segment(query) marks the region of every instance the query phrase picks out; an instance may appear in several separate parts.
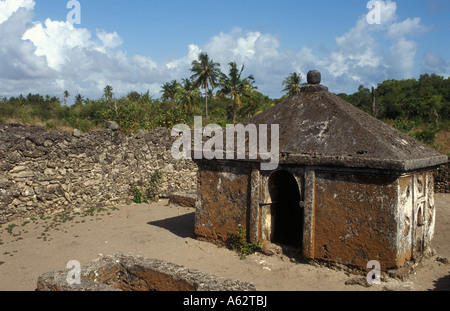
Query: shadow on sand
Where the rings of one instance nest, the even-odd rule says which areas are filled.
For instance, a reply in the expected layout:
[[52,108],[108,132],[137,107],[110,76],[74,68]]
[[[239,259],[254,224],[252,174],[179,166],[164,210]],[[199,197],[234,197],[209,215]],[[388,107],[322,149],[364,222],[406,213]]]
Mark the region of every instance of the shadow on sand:
[[450,275],[447,275],[434,281],[434,284],[435,288],[431,290],[433,291],[450,291]]
[[156,221],[152,221],[147,223],[149,225],[156,226],[165,229],[182,238],[186,238],[194,236],[194,232],[195,212],[187,214],[178,216],[160,220]]

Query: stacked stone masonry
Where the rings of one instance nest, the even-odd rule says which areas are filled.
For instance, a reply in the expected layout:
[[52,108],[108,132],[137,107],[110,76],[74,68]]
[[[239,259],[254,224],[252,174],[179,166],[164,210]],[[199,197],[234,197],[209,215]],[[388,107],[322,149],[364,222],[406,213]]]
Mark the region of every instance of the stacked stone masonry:
[[434,177],[435,187],[435,191],[439,193],[450,193],[450,162],[449,162],[445,165],[443,165],[438,168],[435,173]]
[[94,207],[105,207],[130,203],[134,200],[131,185],[135,185],[141,189],[145,189],[153,172],[158,170],[163,174],[159,190],[160,197],[168,197],[172,192],[196,190],[196,181],[197,168],[192,160],[175,160],[171,154],[171,148],[176,137],[171,137],[169,130],[162,128],[150,131],[142,131],[129,137],[115,129],[95,130],[85,134],[77,130],[72,133],[66,132],[48,132],[42,127],[17,124],[0,124],[0,224],[20,218],[42,215],[48,215],[68,209],[80,211]]
[[[42,215],[48,215],[68,209],[80,211],[95,207],[103,207],[131,203],[133,198],[131,184],[143,189],[148,185],[150,176],[156,169],[163,173],[160,188],[160,197],[167,197],[176,192],[197,192],[197,165],[191,160],[175,160],[171,154],[171,147],[176,138],[171,136],[169,130],[162,128],[150,131],[143,131],[128,137],[113,127],[103,130],[97,130],[84,134],[76,130],[72,133],[66,132],[48,132],[42,127],[17,124],[0,124],[0,224],[20,218]],[[438,192],[450,192],[449,177],[449,164],[439,167],[435,174],[435,187]]]
[[224,278],[192,269],[177,265],[161,260],[128,254],[118,253],[113,256],[105,256],[93,261],[89,266],[81,267],[80,284],[69,284],[66,279],[71,270],[66,269],[45,273],[38,278],[37,287],[37,291],[228,291],[257,291],[256,287],[252,284],[234,279]]

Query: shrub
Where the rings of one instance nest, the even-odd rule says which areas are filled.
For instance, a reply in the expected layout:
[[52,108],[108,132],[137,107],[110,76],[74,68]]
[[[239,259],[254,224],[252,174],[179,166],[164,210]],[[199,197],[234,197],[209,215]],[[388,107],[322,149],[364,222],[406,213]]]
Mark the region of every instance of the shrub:
[[150,178],[149,183],[149,185],[146,190],[146,197],[148,200],[155,201],[155,200],[158,195],[159,187],[160,187],[161,179],[162,175],[160,171],[156,170],[157,171],[154,171]]
[[156,170],[155,170],[151,176],[149,180],[149,184],[147,188],[143,191],[135,185],[131,185],[131,190],[133,194],[133,200],[134,202],[139,204],[143,203],[147,203],[150,201],[156,201],[158,195],[159,189],[161,182],[162,173],[160,171]]
[[431,129],[425,129],[421,132],[410,134],[413,138],[414,138],[425,144],[430,145],[430,146],[433,145],[436,138],[436,131]]
[[247,242],[247,234],[245,229],[240,225],[238,227],[238,232],[230,233],[227,241],[227,245],[229,249],[235,251],[239,254],[241,259],[245,259],[249,255],[257,251],[260,247],[260,243]]
[[147,203],[147,201],[141,190],[135,185],[131,185],[131,189],[133,193],[133,202],[138,203],[136,204]]

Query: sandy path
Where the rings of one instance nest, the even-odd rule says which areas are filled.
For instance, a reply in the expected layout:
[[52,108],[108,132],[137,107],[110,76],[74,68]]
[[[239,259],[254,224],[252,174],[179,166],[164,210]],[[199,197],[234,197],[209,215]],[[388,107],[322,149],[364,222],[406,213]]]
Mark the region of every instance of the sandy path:
[[[209,243],[198,241],[192,238],[194,218],[193,209],[173,205],[169,206],[166,200],[151,204],[121,206],[114,210],[97,212],[93,215],[77,215],[73,219],[63,222],[52,219],[22,220],[0,226],[0,291],[29,291],[35,289],[38,276],[44,273],[65,267],[70,260],[77,260],[83,265],[88,264],[99,256],[113,254],[120,251],[164,260],[221,276],[234,278],[253,283],[258,290],[271,291],[298,291],[311,290],[376,291],[385,289],[402,290],[411,290],[450,289],[450,266],[435,260],[438,256],[450,259],[450,194],[436,194],[437,216],[436,234],[432,244],[438,253],[424,262],[422,267],[405,282],[389,279],[381,284],[368,288],[358,285],[345,285],[346,281],[354,277],[348,275],[343,271],[337,271],[322,267],[294,263],[279,257],[271,257],[260,254],[254,254],[241,261],[237,254],[224,248],[219,248]],[[9,230],[13,224],[17,226]]]

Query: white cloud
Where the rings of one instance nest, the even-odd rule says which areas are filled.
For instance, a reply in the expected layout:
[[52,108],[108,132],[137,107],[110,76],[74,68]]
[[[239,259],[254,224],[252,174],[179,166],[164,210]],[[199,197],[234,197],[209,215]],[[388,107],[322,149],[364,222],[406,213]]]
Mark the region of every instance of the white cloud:
[[[34,0],[5,0],[0,2],[0,95],[13,96],[21,93],[62,94],[66,88],[73,94],[80,93],[86,97],[98,97],[106,85],[112,85],[116,94],[125,94],[132,90],[143,92],[150,90],[154,96],[160,96],[160,86],[167,81],[189,77],[191,64],[201,52],[207,52],[214,61],[220,63],[222,71],[227,73],[229,61],[235,61],[240,65],[245,64],[245,75],[254,74],[260,92],[279,98],[283,80],[290,72],[300,72],[305,80],[308,70],[315,69],[322,71],[323,83],[334,92],[354,92],[360,84],[375,84],[386,79],[410,77],[416,72],[418,43],[408,37],[429,30],[418,17],[401,20],[397,15],[397,4],[392,1],[381,1],[381,25],[368,25],[365,14],[360,16],[353,27],[336,39],[333,46],[325,53],[319,55],[306,45],[299,50],[282,49],[278,38],[275,34],[247,31],[235,26],[230,32],[221,32],[203,44],[193,43],[188,46],[184,56],[164,62],[156,62],[150,56],[138,55],[128,56],[123,47],[123,40],[117,32],[97,30],[93,36],[88,29],[76,27],[67,22],[47,20],[43,22],[33,22]],[[423,55],[421,67],[442,74],[449,74],[449,61],[430,52]]]
[[47,19],[44,24],[40,23],[34,23],[34,26],[25,32],[22,38],[24,40],[30,40],[36,48],[35,54],[39,56],[46,56],[49,67],[55,70],[60,70],[63,64],[67,63],[67,56],[70,50],[77,48],[83,48],[88,46],[91,35],[87,29],[78,29],[68,22],[54,21]]
[[106,50],[112,50],[122,45],[123,41],[120,37],[116,32],[112,33],[107,33],[109,32],[97,30],[96,34],[97,36],[100,40],[102,44],[98,49],[100,51],[106,54]]
[[442,56],[437,55],[430,51],[426,51],[423,56],[422,63],[423,72],[431,73],[435,73],[442,76],[449,77],[450,75],[450,62],[449,60],[445,60]]
[[396,13],[397,7],[397,3],[389,0],[387,1],[379,1],[380,5],[381,13],[380,11],[381,17],[381,23],[382,25],[389,24],[393,22],[398,19],[398,17]]
[[216,60],[225,64],[231,61],[235,61],[239,63],[255,62],[262,63],[269,59],[277,58],[279,53],[277,49],[279,48],[279,42],[277,38],[270,34],[262,34],[259,32],[253,32],[249,31],[245,32],[239,27],[234,27],[230,33],[221,33],[213,38],[202,47],[203,50],[213,55]]
[[387,35],[392,38],[401,38],[408,35],[419,34],[429,31],[432,27],[427,27],[421,24],[421,19],[417,17],[413,18],[409,18],[399,23],[395,23],[390,26]]
[[32,12],[23,8],[13,11],[9,18],[0,24],[0,78],[7,80],[16,80],[38,78],[43,78],[51,76],[54,73],[49,69],[45,58],[34,54],[35,48],[31,42],[21,40],[21,36],[26,30],[26,23],[32,19]]
[[188,47],[188,54],[184,57],[177,59],[171,61],[166,64],[166,67],[171,70],[186,70],[186,68],[190,67],[191,63],[198,58],[198,56],[202,51],[198,46],[194,44],[190,44]]
[[[109,84],[113,86],[116,94],[127,93],[132,90],[144,92],[148,90],[158,94],[160,84],[177,73],[177,69],[169,70],[164,65],[155,63],[150,57],[139,55],[127,57],[126,52],[120,49],[123,41],[117,33],[97,30],[94,37],[88,29],[74,27],[70,22],[46,20],[42,23],[32,21],[34,1],[22,1],[24,7],[14,7],[8,10],[8,15],[2,10],[2,15],[6,19],[0,26],[0,94],[6,96],[15,96],[21,93],[37,93],[62,94],[65,89],[69,90],[71,94],[80,93],[87,97],[95,97],[101,94],[105,86]],[[10,7],[10,1],[1,1],[0,5],[4,7]]]
[[390,55],[386,60],[391,70],[390,71],[393,75],[397,77],[402,78],[412,77],[414,73],[415,63],[415,58],[417,50],[417,43],[413,41],[409,41],[402,38],[398,42],[391,46],[390,51]]
[[24,8],[28,10],[32,10],[34,8],[35,2],[32,0],[3,0],[5,1],[0,1],[0,24],[6,21],[16,12],[21,8]]

